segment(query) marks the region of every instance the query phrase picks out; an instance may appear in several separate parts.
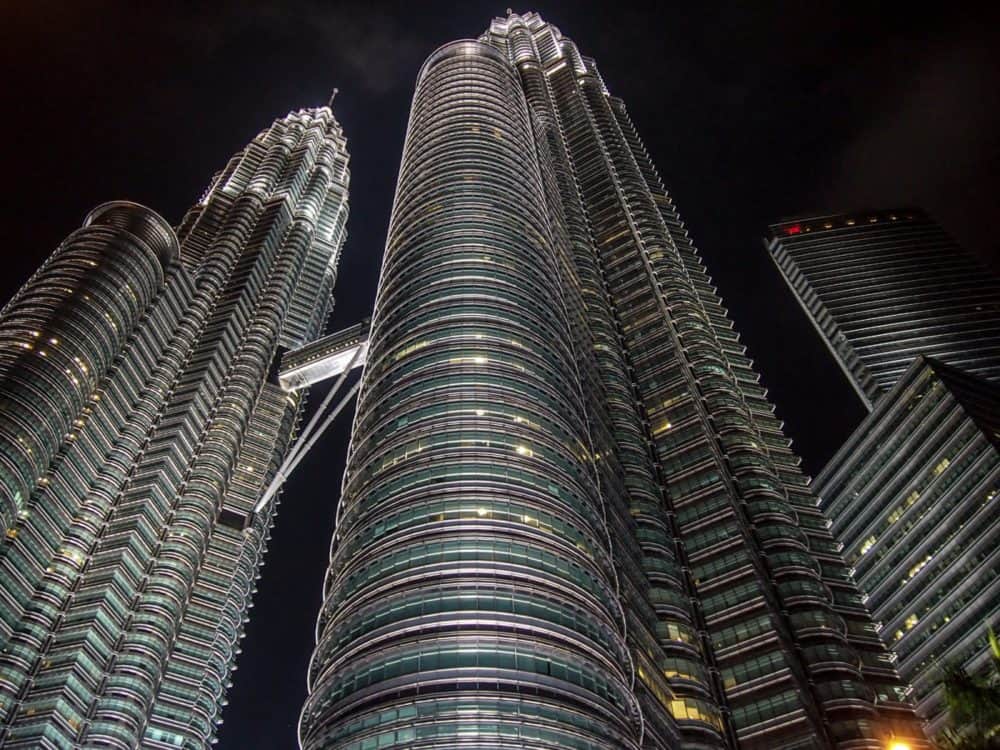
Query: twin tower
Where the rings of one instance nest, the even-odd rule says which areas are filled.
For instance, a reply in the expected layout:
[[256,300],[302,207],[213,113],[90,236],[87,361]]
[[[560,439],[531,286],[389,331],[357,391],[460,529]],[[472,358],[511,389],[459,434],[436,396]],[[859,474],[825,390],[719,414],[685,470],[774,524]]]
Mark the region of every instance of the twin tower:
[[[444,45],[419,70],[343,485],[336,530],[298,739],[305,750],[412,748],[625,750],[826,748],[882,750],[895,742],[926,746],[902,685],[722,303],[621,101],[609,94],[594,64],[556,29],[533,13],[496,19],[481,38]],[[0,316],[0,517],[6,529],[0,552],[0,745],[12,748],[202,748],[212,742],[275,509],[259,504],[292,446],[304,391],[285,392],[273,377],[275,359],[320,337],[327,318],[347,216],[348,158],[343,134],[328,107],[280,119],[231,160],[175,231],[150,209],[123,202],[97,208],[23,287]]]

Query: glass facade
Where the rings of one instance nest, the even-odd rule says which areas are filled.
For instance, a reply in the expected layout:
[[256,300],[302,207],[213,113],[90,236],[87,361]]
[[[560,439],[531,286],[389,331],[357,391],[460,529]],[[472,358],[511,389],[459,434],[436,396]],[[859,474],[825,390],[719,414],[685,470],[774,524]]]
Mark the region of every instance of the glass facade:
[[230,161],[176,232],[150,210],[124,202],[102,206],[61,246],[4,309],[0,323],[0,497],[6,526],[0,557],[0,746],[15,748],[201,748],[214,738],[275,506],[258,516],[251,511],[283,458],[296,428],[302,396],[286,393],[267,379],[277,355],[320,336],[328,313],[347,214],[347,154],[343,134],[328,108],[295,112],[266,129]]
[[420,70],[412,107],[337,522],[300,731],[302,748],[768,748],[883,748],[891,736],[925,746],[902,685],[754,371],[686,231],[620,100],[610,96],[593,63],[555,28],[533,13],[496,19],[480,39],[456,41],[436,51]]
[[929,216],[913,208],[849,215],[810,217],[772,224],[765,245],[778,269],[869,411],[880,396],[889,391],[919,353],[982,377],[1000,381],[1000,279],[963,250]]
[[136,204],[120,202],[101,206],[88,216],[83,227],[67,239],[0,312],[0,521],[10,530],[16,518],[98,384],[105,376],[164,284],[167,271],[178,254],[177,240],[168,224],[160,216]]
[[1000,521],[996,500],[1000,487],[1000,387],[930,359],[919,357],[817,477],[814,491],[823,498],[823,508],[834,520],[833,532],[844,541],[846,555],[886,640],[897,654],[900,673],[913,684],[919,713],[929,721],[929,729],[935,732],[947,724],[946,706],[940,685],[943,664],[963,664],[972,673],[988,671],[991,662],[986,626],[1000,627]]

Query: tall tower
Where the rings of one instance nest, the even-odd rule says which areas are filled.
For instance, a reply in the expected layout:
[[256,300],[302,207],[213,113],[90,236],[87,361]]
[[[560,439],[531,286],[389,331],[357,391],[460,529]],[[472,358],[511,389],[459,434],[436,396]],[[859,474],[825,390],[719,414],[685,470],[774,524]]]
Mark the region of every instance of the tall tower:
[[900,209],[856,214],[800,218],[771,225],[765,244],[775,264],[869,411],[878,397],[888,392],[920,353],[982,377],[1000,381],[1000,280],[954,242],[939,225],[918,209]]
[[453,42],[433,53],[418,74],[356,416],[300,732],[305,750],[375,747],[474,748],[883,748],[891,736],[925,746],[902,686],[735,332],[621,101],[610,96],[593,63],[555,28],[531,12],[495,20],[481,39]]
[[1000,515],[997,511],[1000,478],[1000,384],[975,377],[920,355],[816,478],[813,487],[832,523],[874,616],[883,624],[885,636],[897,655],[899,672],[912,684],[919,714],[928,721],[928,731],[936,732],[948,724],[947,705],[942,686],[945,668],[959,664],[972,674],[988,674],[993,667],[987,627],[1000,628]]
[[28,282],[0,316],[0,511],[8,528],[0,552],[0,742],[4,747],[57,748],[77,747],[150,748],[203,747],[213,739],[274,512],[272,504],[256,515],[252,509],[286,453],[298,419],[302,395],[284,392],[268,376],[279,353],[317,338],[324,326],[345,231],[348,177],[345,139],[329,108],[292,112],[261,133],[217,175],[201,201],[188,212],[176,235],[158,215],[136,204],[112,203],[95,210]]

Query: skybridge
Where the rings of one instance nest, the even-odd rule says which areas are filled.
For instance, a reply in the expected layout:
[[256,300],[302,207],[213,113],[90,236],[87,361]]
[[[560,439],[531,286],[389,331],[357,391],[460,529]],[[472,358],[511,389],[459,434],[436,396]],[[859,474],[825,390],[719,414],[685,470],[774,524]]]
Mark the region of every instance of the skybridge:
[[320,382],[337,379],[309,421],[255,507],[254,513],[260,513],[271,502],[291,473],[357,393],[360,387],[360,379],[331,407],[351,371],[366,364],[371,321],[367,318],[355,325],[324,337],[288,352],[282,357],[278,380],[280,387],[287,392],[295,392]]

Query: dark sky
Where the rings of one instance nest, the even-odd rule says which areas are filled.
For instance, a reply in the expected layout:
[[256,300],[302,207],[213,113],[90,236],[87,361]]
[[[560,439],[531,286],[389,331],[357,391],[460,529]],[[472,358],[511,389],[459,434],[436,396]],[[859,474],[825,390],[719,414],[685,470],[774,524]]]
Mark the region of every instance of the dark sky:
[[[768,260],[760,238],[769,221],[802,213],[917,205],[928,210],[969,249],[991,264],[1000,256],[994,224],[1000,216],[999,12],[987,16],[960,2],[937,3],[930,14],[916,3],[809,3],[691,2],[636,8],[624,2],[542,3],[535,8],[596,59],[612,92],[623,98],[708,265],[809,471],[816,473],[861,416],[859,407]],[[346,326],[370,311],[414,79],[422,59],[443,42],[478,35],[506,5],[478,2],[339,3],[295,2],[138,3],[37,1],[4,4],[0,12],[0,60],[5,80],[3,223],[1,298],[5,300],[93,206],[110,199],[139,200],[176,223],[227,159],[270,121],[297,107],[322,105],[337,86],[336,113],[348,136],[352,170],[350,235],[342,259],[333,327]],[[293,747],[349,426],[344,417],[326,441],[305,460],[285,492],[220,735],[223,749]]]

